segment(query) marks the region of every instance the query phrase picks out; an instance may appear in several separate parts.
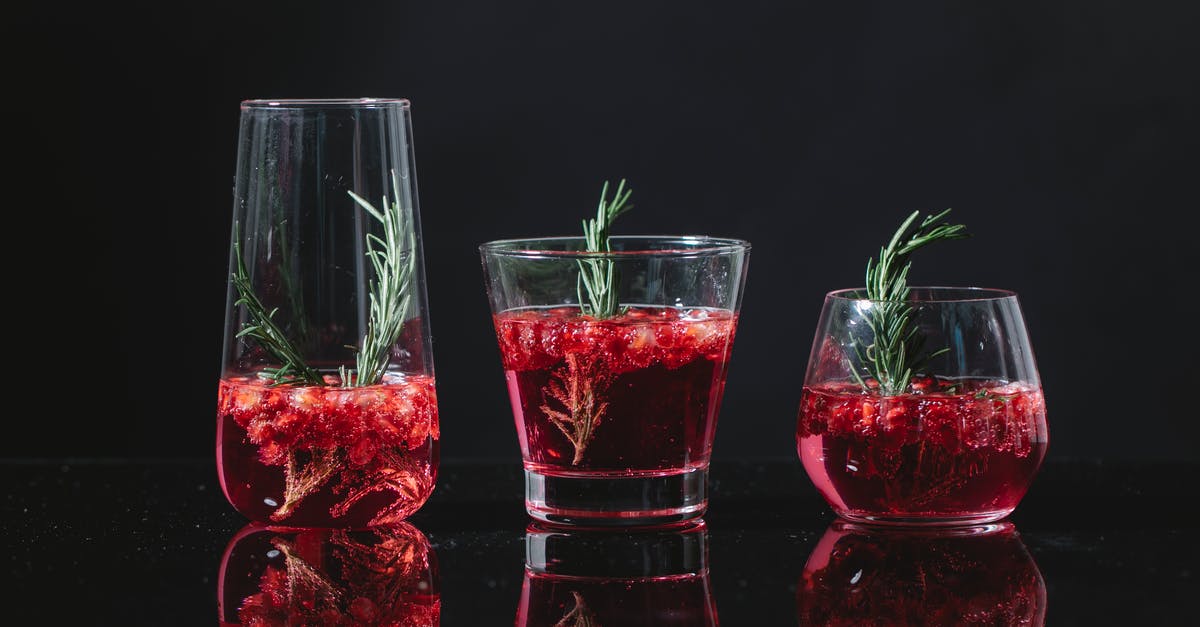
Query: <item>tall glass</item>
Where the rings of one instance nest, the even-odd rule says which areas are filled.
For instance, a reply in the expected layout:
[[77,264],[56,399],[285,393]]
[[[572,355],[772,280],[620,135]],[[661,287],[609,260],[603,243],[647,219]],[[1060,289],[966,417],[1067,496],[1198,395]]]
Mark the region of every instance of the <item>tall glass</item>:
[[428,320],[408,101],[393,99],[252,101],[242,103],[223,358],[218,400],[217,459],[222,488],[235,509],[254,521],[282,526],[357,528],[400,521],[420,507],[432,491],[437,471],[439,430]]
[[[707,470],[747,268],[749,245],[744,241],[701,237],[612,237],[610,253],[585,253],[583,238],[555,238],[490,242],[480,248],[526,476],[526,508],[532,517],[549,522],[606,525],[668,524],[701,516],[707,505]],[[614,317],[600,319],[581,312],[581,268],[611,273],[620,305]]]
[[[810,478],[838,515],[859,522],[950,525],[989,522],[1008,516],[1025,494],[1044,457],[1048,442],[1045,401],[1017,295],[1008,291],[970,288],[916,287],[905,302],[861,300],[858,290],[834,291],[826,297],[811,353],[801,400],[796,435],[799,455]],[[896,375],[894,388],[885,391],[878,378],[886,337],[897,328],[906,329],[897,345],[920,358],[908,361],[911,376]],[[881,332],[883,322],[910,321]]]

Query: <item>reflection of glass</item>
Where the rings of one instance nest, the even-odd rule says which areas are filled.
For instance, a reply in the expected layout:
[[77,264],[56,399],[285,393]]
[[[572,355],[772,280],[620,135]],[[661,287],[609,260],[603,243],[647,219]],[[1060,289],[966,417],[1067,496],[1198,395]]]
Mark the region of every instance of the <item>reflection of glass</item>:
[[[917,524],[956,524],[992,522],[1010,514],[1026,492],[1045,455],[1048,440],[1045,401],[1017,295],[1001,290],[913,287],[906,301],[874,301],[859,299],[857,290],[834,291],[826,297],[806,375],[796,432],[798,453],[810,478],[839,516],[862,522]],[[888,389],[875,377],[880,371],[875,356],[887,342],[900,346],[892,352],[920,354],[895,389]]]
[[223,361],[219,387],[217,457],[222,487],[234,507],[252,521],[297,527],[358,528],[401,521],[421,506],[433,490],[438,460],[439,428],[424,281],[408,102],[401,99],[247,101],[242,103]]
[[680,529],[616,534],[604,532],[555,529],[533,524],[528,528],[526,538],[526,571],[516,623],[517,627],[598,627],[650,625],[717,626],[717,614],[709,588],[707,558],[707,531],[702,520]]
[[911,529],[867,527],[839,521],[831,525],[810,556],[797,586],[798,622],[803,625],[950,625],[955,624],[1044,625],[1047,602],[1046,588],[1039,571],[1011,523],[949,529]]
[[[693,237],[611,237],[611,253],[585,253],[583,238],[555,238],[490,242],[481,248],[496,328],[526,473],[526,507],[532,517],[551,522],[622,526],[670,523],[702,516],[707,505],[707,471],[743,287],[749,246],[743,241]],[[621,306],[613,316],[600,318],[584,311],[581,269],[598,267],[613,279]]]
[[440,601],[436,555],[423,534],[413,526],[401,523],[362,531],[321,530],[279,532],[250,524],[237,534],[227,548],[222,561],[218,586],[219,621],[223,625],[271,626],[278,625],[380,625],[411,627],[430,627],[440,624]]

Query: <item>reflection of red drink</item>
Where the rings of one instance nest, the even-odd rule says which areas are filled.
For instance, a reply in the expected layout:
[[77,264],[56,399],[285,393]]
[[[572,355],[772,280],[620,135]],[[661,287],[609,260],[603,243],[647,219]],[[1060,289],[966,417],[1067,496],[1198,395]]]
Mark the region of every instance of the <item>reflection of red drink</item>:
[[417,510],[433,491],[438,459],[438,416],[433,378],[425,376],[391,376],[381,385],[340,388],[330,376],[328,386],[275,386],[254,377],[227,377],[220,382],[218,414],[218,466],[224,491],[239,512],[256,521],[294,527],[328,527],[357,528],[398,522]]
[[526,468],[542,473],[604,473],[645,476],[677,473],[708,466],[713,431],[723,391],[726,364],[737,319],[730,311],[637,307],[604,321],[580,315],[578,308],[520,310],[497,314],[495,322]]
[[570,529],[533,523],[527,528],[525,576],[516,621],[517,627],[583,627],[657,625],[716,626],[717,616],[708,581],[706,525],[702,520],[665,530],[645,530],[619,534],[590,530]]
[[281,625],[377,625],[395,627],[433,627],[440,623],[440,604],[436,556],[422,533],[409,525],[401,524],[359,532],[317,530],[294,533],[279,533],[251,526],[239,533],[231,543],[222,562],[218,592],[221,625],[267,626]]
[[1047,445],[1044,399],[1039,388],[983,382],[926,378],[913,381],[913,393],[891,396],[865,392],[853,384],[829,384],[804,388],[797,427],[797,450],[814,484],[839,515],[856,520],[883,522],[980,522],[996,520],[1011,512],[1026,492],[1044,456]]
[[1041,626],[1044,622],[1048,597],[1041,574],[1010,523],[948,530],[870,529],[836,521],[812,552],[797,586],[797,617],[800,625],[950,625],[968,624]]
[[518,627],[638,626],[643,625],[716,626],[717,620],[708,585],[707,575],[682,575],[656,578],[634,579],[576,578],[526,572],[516,623]]

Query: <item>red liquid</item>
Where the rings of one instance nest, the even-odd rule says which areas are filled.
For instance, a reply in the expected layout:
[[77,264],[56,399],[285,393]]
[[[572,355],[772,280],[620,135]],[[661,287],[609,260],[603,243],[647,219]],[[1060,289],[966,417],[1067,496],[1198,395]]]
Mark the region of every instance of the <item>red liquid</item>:
[[717,618],[706,575],[695,574],[643,579],[587,578],[533,573],[527,570],[516,620],[517,627],[635,626],[648,625],[717,626]]
[[432,492],[437,472],[439,431],[434,379],[424,376],[394,377],[379,385],[356,388],[329,386],[273,386],[255,377],[231,377],[220,381],[218,416],[218,467],[224,493],[239,512],[255,521],[291,527],[327,527],[358,528],[401,521],[419,508]]
[[723,391],[726,366],[737,320],[730,311],[639,307],[604,321],[580,315],[578,308],[565,308],[511,311],[495,315],[495,323],[526,468],[546,474],[591,472],[624,476],[666,474],[708,466],[712,436]]
[[1047,592],[1039,570],[1009,523],[995,529],[967,528],[960,533],[863,530],[837,522],[826,533],[810,557],[797,586],[798,623],[802,625],[1043,625],[1046,611]]
[[222,563],[218,589],[220,624],[262,627],[290,625],[372,625],[400,627],[435,627],[441,618],[436,556],[422,533],[409,525],[401,524],[360,532],[315,530],[296,533],[280,533],[252,527],[240,533],[229,546]]
[[838,514],[851,519],[900,522],[938,521],[947,523],[994,520],[1011,513],[1027,490],[1045,454],[1047,443],[1044,400],[1040,389],[980,382],[925,379],[913,383],[918,392],[888,397],[863,392],[857,385],[837,384],[804,388],[797,427],[798,452],[812,481]]

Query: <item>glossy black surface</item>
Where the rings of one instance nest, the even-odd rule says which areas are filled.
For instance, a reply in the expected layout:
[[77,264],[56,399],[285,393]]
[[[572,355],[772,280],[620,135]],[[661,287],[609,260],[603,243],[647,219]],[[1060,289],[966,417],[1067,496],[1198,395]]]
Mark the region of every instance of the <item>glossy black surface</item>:
[[[223,499],[212,461],[173,462],[3,461],[3,532],[0,544],[5,565],[3,624],[217,625],[216,587],[221,555],[230,541],[247,523]],[[1197,493],[1192,481],[1200,469],[1196,464],[1151,465],[1049,462],[1011,521],[1044,582],[1047,624],[1191,623],[1195,594],[1199,590],[1197,519],[1189,514]],[[808,560],[834,518],[805,478],[797,461],[715,465],[707,525],[709,589],[721,625],[797,625],[797,587]],[[528,519],[523,512],[520,469],[514,465],[458,465],[445,463],[434,497],[411,521],[431,541],[439,568],[443,625],[512,625],[522,593]],[[597,573],[612,566],[597,552]],[[575,552],[573,569],[589,567]],[[871,545],[888,547],[888,537],[880,536]]]

